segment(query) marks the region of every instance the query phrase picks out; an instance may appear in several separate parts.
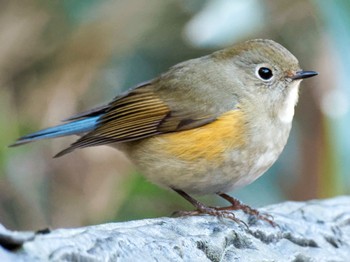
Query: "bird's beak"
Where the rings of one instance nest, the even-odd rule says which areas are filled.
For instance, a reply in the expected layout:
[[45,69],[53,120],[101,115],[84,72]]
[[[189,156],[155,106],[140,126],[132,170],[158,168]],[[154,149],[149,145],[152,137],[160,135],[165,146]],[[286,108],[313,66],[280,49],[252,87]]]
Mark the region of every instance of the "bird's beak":
[[296,80],[308,78],[318,75],[318,72],[312,71],[297,71],[291,78],[292,80]]

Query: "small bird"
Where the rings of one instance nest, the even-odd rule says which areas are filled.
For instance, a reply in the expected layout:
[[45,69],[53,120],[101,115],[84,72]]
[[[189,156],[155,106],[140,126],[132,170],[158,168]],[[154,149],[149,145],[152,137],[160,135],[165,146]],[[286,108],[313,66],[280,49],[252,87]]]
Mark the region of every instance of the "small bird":
[[[134,162],[136,166],[151,182],[173,190],[190,202],[197,210],[181,213],[187,215],[206,214],[225,217],[239,221],[231,211],[240,209],[247,213],[272,223],[270,219],[225,193],[250,184],[264,173],[277,159],[287,142],[298,97],[299,85],[302,79],[316,76],[318,72],[301,70],[298,61],[286,48],[271,40],[257,39],[241,43],[205,56],[180,63],[170,68],[167,72],[152,80],[139,85],[113,100],[108,104],[74,116],[66,120],[63,124],[45,129],[19,138],[12,146],[20,145],[38,140],[78,134],[80,138],[54,157],[62,156],[76,149],[100,145],[110,145],[123,151]],[[226,207],[209,207],[193,198],[188,194],[216,194],[232,204]]]

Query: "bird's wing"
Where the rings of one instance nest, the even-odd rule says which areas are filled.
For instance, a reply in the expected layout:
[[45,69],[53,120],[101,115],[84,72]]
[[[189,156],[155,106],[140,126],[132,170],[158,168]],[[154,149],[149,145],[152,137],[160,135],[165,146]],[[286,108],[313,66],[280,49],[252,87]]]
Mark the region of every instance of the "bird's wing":
[[61,152],[55,156],[60,156],[69,152],[77,148],[106,144],[111,143],[132,141],[152,136],[158,134],[190,129],[204,125],[215,120],[216,116],[208,114],[196,112],[186,112],[178,108],[170,108],[169,103],[161,99],[156,93],[151,83],[147,83],[122,96],[116,98],[109,104],[73,117],[67,120],[75,120],[94,116],[101,115],[94,130],[81,137],[68,148]]

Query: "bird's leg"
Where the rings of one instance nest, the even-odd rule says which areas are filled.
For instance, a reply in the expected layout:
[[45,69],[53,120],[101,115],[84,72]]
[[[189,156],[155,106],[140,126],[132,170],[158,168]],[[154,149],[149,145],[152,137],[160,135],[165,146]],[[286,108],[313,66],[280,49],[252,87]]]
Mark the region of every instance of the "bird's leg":
[[272,219],[274,218],[270,215],[267,215],[261,214],[258,210],[254,209],[249,206],[242,203],[238,200],[232,197],[227,194],[223,193],[218,193],[216,194],[231,203],[231,206],[219,208],[217,209],[222,210],[242,210],[244,213],[255,216],[259,219],[263,220],[267,222],[273,226],[276,226],[276,224]]
[[192,204],[196,209],[195,211],[181,211],[175,212],[175,215],[186,216],[205,214],[215,216],[228,218],[238,223],[242,223],[246,225],[247,226],[244,222],[235,217],[233,213],[228,210],[211,207],[205,205],[192,197],[183,191],[178,189],[172,188],[172,189]]

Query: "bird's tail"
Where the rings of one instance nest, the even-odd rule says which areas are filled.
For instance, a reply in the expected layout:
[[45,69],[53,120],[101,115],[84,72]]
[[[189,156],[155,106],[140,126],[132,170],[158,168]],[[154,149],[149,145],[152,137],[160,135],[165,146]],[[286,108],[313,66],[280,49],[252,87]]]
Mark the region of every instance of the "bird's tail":
[[22,137],[17,140],[14,144],[10,145],[12,147],[39,140],[59,137],[77,134],[82,134],[93,130],[96,126],[99,116],[92,116],[94,117],[89,117],[82,119],[77,120],[56,126],[44,129],[28,135]]

